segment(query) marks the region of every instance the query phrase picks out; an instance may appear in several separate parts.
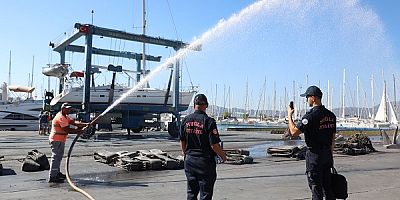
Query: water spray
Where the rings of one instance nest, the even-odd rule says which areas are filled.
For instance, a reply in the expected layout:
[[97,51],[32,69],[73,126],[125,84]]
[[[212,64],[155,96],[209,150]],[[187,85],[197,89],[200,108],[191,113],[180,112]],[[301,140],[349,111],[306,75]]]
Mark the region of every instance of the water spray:
[[[144,87],[147,82],[153,78],[158,74],[164,69],[173,64],[192,50],[198,49],[202,44],[215,37],[223,33],[226,29],[235,25],[240,22],[244,18],[249,18],[253,17],[257,13],[269,7],[270,1],[265,0],[261,0],[254,3],[250,5],[242,10],[238,14],[234,14],[227,20],[222,20],[218,22],[218,24],[204,33],[197,39],[196,39],[186,47],[177,51],[175,56],[169,58],[163,63],[158,66],[153,70],[131,89],[122,95],[105,110],[101,114],[95,118],[85,127],[81,130],[85,130],[95,123],[98,119],[106,114],[119,104],[130,95],[139,89]],[[94,199],[90,194],[83,190],[77,187],[72,181],[69,174],[69,163],[70,157],[72,153],[73,147],[80,136],[78,133],[72,142],[67,155],[66,164],[65,168],[67,181],[72,188],[77,191],[81,193],[89,199],[94,200]]]

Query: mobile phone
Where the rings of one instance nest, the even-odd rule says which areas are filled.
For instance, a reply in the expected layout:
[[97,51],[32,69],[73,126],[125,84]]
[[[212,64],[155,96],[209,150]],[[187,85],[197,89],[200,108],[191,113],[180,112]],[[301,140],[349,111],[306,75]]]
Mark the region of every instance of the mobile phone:
[[293,101],[290,101],[289,106],[291,109],[294,109],[294,105]]

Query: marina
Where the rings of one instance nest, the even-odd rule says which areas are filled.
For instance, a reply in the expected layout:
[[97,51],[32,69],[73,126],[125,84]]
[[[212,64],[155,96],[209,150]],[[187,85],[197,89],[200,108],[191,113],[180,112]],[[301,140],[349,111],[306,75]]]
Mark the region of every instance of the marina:
[[[97,140],[81,141],[76,147],[71,166],[71,177],[78,186],[86,190],[97,199],[153,199],[157,200],[172,199],[185,199],[186,179],[183,170],[142,171],[130,172],[96,162],[93,157],[94,152],[102,149],[106,146],[108,151],[129,151],[158,148],[173,155],[179,155],[179,145],[177,139],[171,139],[166,132],[153,132],[143,133],[138,136],[127,139],[125,134],[117,131],[111,135],[106,132],[99,133]],[[309,199],[310,196],[304,173],[304,162],[289,158],[271,157],[266,154],[266,148],[270,146],[301,144],[295,141],[282,141],[280,136],[263,132],[243,132],[229,131],[220,133],[225,148],[234,149],[238,148],[249,150],[254,159],[254,164],[244,165],[237,165],[221,164],[217,165],[218,177],[216,182],[214,199],[230,199],[234,200],[247,199],[264,199],[267,194],[269,199]],[[1,176],[0,193],[8,199],[53,199],[53,195],[64,196],[60,199],[83,199],[82,195],[70,189],[68,184],[48,184],[46,178],[49,171],[31,172],[21,172],[21,160],[31,150],[35,148],[49,156],[48,140],[46,136],[38,137],[36,132],[24,132],[20,131],[8,132],[3,131],[0,140],[1,151],[4,159],[0,161],[3,167],[3,176]],[[398,161],[399,149],[387,149],[382,146],[381,138],[373,141],[373,146],[379,151],[368,155],[353,156],[334,154],[336,170],[347,177],[349,184],[349,199],[363,199],[367,200],[384,199],[396,199],[399,194],[399,172],[400,166]],[[66,146],[70,144],[73,138],[69,138]],[[370,180],[374,180],[373,185]]]
[[[319,132],[323,129],[336,130],[332,147],[335,169],[347,178],[349,199],[398,199],[400,186],[400,138],[398,134],[400,110],[396,94],[398,90],[400,43],[394,39],[399,35],[384,11],[395,7],[366,0],[325,2],[269,0],[230,2],[196,2],[160,1],[156,3],[144,0],[114,3],[89,0],[85,2],[36,2],[29,0],[25,4],[5,3],[3,10],[6,30],[0,33],[4,47],[0,54],[1,64],[0,73],[0,199],[81,199],[163,199],[185,199],[187,187],[184,165],[190,158],[184,158],[180,149],[188,147],[189,142],[179,140],[179,134],[186,130],[187,126],[181,126],[182,119],[205,105],[204,112],[214,120],[192,123],[204,131],[189,128],[199,137],[209,127],[210,141],[212,133],[221,138],[221,142],[210,144],[213,151],[222,157],[215,157],[218,173],[213,199],[286,199],[290,200],[311,199],[305,172],[306,152],[322,151],[323,147],[331,146],[324,134],[316,136],[308,133]],[[304,134],[293,133],[293,123],[305,127],[312,119],[303,118],[316,103],[315,98],[335,114],[311,123],[306,131],[308,145],[312,138],[321,144],[306,146]],[[67,175],[49,171],[48,162],[61,159],[61,171]],[[22,36],[14,24],[26,24],[30,22],[25,31],[33,34]],[[320,93],[303,93],[310,86],[316,87]],[[68,13],[59,12],[55,18],[53,12],[55,7],[66,9]],[[198,94],[206,94],[202,102],[193,97]],[[32,53],[32,65],[25,58]],[[229,158],[223,163],[225,153]],[[292,133],[288,132],[289,120]],[[69,120],[64,128],[64,119]]]

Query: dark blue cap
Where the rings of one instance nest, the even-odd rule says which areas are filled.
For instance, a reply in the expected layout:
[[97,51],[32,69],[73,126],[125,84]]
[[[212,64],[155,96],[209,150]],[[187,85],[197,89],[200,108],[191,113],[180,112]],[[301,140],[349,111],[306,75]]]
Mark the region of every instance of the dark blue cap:
[[312,86],[308,87],[305,93],[300,95],[301,97],[312,96],[316,96],[320,98],[322,98],[323,93],[321,91],[317,86]]
[[197,94],[194,99],[194,104],[197,105],[208,105],[207,97],[203,94]]

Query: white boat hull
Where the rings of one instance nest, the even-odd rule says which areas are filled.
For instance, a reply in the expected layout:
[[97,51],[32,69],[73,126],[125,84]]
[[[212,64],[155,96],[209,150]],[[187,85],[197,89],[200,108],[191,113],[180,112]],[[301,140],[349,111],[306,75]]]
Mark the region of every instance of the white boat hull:
[[39,130],[39,120],[25,120],[21,121],[17,120],[1,120],[0,125],[0,130],[9,131],[34,131]]
[[[121,104],[151,105],[164,105],[165,98],[166,94],[166,90],[150,89],[146,88],[135,92],[122,101]],[[67,102],[73,104],[81,103],[83,99],[83,88],[72,88],[70,91],[66,90],[54,97],[50,103],[51,106],[62,103]],[[90,94],[90,102],[93,104],[107,104],[109,100],[109,93],[110,89],[107,87],[100,87],[95,89],[91,89]],[[180,92],[180,105],[187,106],[189,105],[196,91],[192,91],[188,92]],[[127,92],[130,88],[116,88],[114,91],[114,95],[113,102],[117,100],[123,94]],[[167,105],[173,105],[173,92],[170,92],[167,103]]]
[[38,130],[39,124],[39,115],[42,108],[42,101],[29,101],[27,102],[22,102],[14,104],[8,104],[0,105],[0,130],[8,130],[27,131]]

